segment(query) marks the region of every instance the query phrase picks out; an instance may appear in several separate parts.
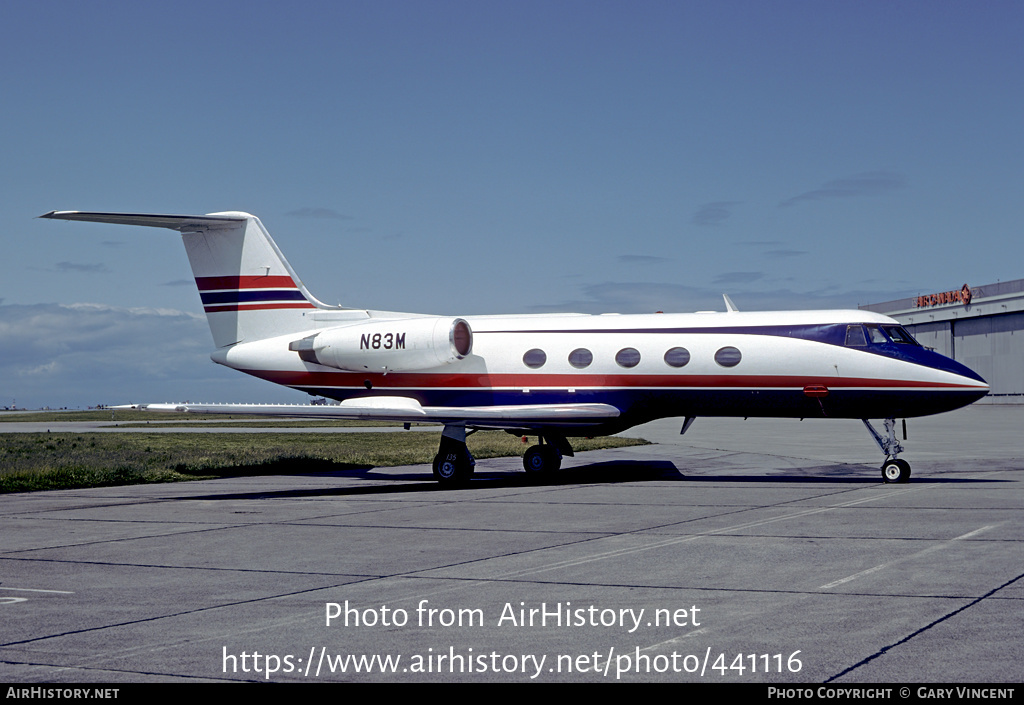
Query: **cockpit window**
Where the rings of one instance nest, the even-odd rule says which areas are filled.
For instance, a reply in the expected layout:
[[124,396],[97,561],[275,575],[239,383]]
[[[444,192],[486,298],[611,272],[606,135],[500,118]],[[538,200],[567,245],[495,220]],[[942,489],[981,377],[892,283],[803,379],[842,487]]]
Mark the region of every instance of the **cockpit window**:
[[856,324],[847,326],[845,345],[851,347],[862,347],[870,345],[886,345],[890,343],[903,344],[920,347],[920,345],[904,327],[894,325]]
[[860,325],[849,325],[847,329],[845,345],[862,347],[867,345],[867,341],[864,329],[864,327]]
[[883,328],[885,332],[891,339],[894,343],[918,346],[921,345],[901,326],[884,326]]
[[883,344],[889,341],[879,328],[875,326],[868,326],[867,329],[871,343],[876,344]]

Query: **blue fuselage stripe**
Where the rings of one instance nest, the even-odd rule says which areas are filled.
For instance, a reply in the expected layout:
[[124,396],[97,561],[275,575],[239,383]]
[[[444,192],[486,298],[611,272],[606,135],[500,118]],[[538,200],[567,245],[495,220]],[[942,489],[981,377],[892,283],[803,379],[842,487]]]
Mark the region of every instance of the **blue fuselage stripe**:
[[[953,410],[984,396],[985,392],[972,389],[959,390],[857,389],[834,389],[824,398],[809,397],[800,389],[598,389],[569,391],[565,389],[534,389],[529,391],[485,389],[437,389],[403,390],[401,395],[416,399],[424,406],[449,407],[508,406],[531,404],[568,404],[595,403],[610,404],[622,410],[622,416],[615,422],[624,428],[656,418],[679,416],[735,416],[813,418],[854,418],[914,417]],[[338,400],[375,396],[371,391],[329,387],[301,386],[302,391]]]

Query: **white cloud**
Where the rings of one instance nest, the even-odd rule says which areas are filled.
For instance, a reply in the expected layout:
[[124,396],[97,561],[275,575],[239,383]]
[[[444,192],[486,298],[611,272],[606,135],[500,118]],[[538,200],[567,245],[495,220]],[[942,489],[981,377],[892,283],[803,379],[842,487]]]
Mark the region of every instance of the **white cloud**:
[[780,207],[789,207],[805,201],[814,201],[837,198],[845,198],[878,195],[905,187],[907,182],[905,177],[901,174],[884,171],[875,171],[855,175],[850,177],[830,181],[816,189],[805,192],[780,202]]
[[703,204],[692,217],[691,222],[697,225],[704,226],[713,226],[721,223],[728,219],[731,215],[733,209],[741,203],[737,201],[721,201]]
[[213,363],[208,356],[213,348],[205,316],[167,309],[113,307],[99,304],[77,303],[69,304],[0,305],[0,406],[7,406],[16,398],[18,407],[89,406],[104,403],[189,400],[220,401],[300,401],[303,396],[261,382]]

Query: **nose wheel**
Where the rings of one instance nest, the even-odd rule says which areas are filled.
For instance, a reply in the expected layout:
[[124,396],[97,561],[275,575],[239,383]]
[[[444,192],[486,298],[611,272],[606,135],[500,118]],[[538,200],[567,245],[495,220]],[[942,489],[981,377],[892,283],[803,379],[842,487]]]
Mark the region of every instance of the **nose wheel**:
[[904,483],[909,481],[911,470],[909,463],[902,459],[895,458],[886,461],[882,466],[881,472],[884,483]]

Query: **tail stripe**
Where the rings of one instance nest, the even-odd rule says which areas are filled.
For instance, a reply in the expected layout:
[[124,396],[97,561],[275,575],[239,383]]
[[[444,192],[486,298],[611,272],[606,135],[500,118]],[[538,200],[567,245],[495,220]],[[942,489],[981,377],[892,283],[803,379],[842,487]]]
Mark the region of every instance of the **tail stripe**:
[[214,305],[204,306],[205,313],[211,313],[231,311],[257,311],[279,309],[311,309],[316,307],[308,302],[302,302],[300,303],[280,303],[258,304],[238,304]]
[[315,307],[296,286],[291,276],[279,275],[275,276],[229,276],[195,277],[206,313],[233,311],[250,311],[293,308],[310,309]]
[[247,289],[291,288],[297,288],[291,276],[283,275],[277,276],[222,276],[196,277],[196,282],[200,291]]
[[305,296],[297,289],[273,289],[271,290],[247,290],[200,292],[204,306],[215,304],[238,303],[273,302],[298,301],[306,302]]

